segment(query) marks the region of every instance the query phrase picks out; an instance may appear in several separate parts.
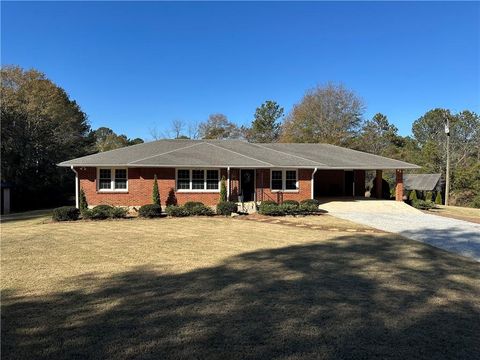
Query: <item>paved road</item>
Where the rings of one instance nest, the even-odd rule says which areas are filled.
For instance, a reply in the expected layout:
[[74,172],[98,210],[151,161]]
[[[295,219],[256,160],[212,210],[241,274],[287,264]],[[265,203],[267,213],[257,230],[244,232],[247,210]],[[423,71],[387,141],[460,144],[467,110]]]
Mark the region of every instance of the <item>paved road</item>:
[[480,262],[480,224],[423,213],[403,203],[374,201],[362,202],[338,203],[330,203],[323,206],[331,215],[348,220],[363,224],[382,230],[400,234],[408,238],[426,243],[448,251],[455,252],[474,259]]

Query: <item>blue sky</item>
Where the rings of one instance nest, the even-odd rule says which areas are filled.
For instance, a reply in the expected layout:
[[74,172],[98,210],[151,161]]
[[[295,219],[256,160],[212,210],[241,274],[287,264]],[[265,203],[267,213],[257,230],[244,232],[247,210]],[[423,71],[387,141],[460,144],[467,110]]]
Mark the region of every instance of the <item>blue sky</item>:
[[329,81],[342,83],[363,98],[367,106],[366,119],[378,112],[385,113],[404,135],[410,134],[412,122],[428,110],[437,107],[445,107],[457,111],[469,109],[480,113],[480,4],[476,2],[455,3],[415,2],[400,3],[384,2],[309,2],[302,3],[280,2],[244,3],[84,2],[48,2],[42,3],[2,2],[1,62],[40,70],[70,94],[88,115],[93,128],[106,126],[132,137],[150,138],[150,129],[155,127],[161,131],[167,129],[173,119],[195,122],[203,121],[212,113],[223,113],[236,123],[249,125],[256,107],[268,99],[278,101],[288,112],[309,88]]

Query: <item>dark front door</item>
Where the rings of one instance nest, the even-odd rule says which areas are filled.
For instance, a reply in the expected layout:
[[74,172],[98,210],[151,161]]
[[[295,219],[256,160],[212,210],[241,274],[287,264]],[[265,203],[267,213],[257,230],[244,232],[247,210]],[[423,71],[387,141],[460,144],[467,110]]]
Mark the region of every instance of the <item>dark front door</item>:
[[255,185],[255,181],[254,177],[255,175],[255,171],[253,170],[243,170],[242,168],[241,173],[241,192],[243,196],[243,201],[247,202],[248,201],[253,201],[254,199]]

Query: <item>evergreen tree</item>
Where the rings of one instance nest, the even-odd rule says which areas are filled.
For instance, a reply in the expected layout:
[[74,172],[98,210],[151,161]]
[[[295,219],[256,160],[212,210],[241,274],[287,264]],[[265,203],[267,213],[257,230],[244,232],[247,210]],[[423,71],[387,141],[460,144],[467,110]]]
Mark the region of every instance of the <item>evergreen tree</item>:
[[435,204],[442,205],[443,203],[441,192],[438,191],[436,195],[435,202]]
[[284,109],[274,101],[268,100],[256,109],[254,117],[251,127],[247,132],[247,137],[250,142],[264,143],[277,141],[280,135],[281,125],[277,122],[284,114]]
[[80,189],[79,200],[79,209],[80,211],[84,211],[84,210],[88,209],[88,204],[86,198],[85,192],[84,192],[83,188]]
[[224,176],[223,175],[221,179],[220,196],[220,201],[223,202],[227,201],[227,195],[226,180]]
[[414,201],[418,200],[418,199],[417,195],[416,190],[411,190],[411,191],[409,195],[409,200]]
[[155,204],[160,205],[160,197],[158,185],[157,179],[157,175],[155,174],[154,176],[154,180],[152,196],[152,203]]

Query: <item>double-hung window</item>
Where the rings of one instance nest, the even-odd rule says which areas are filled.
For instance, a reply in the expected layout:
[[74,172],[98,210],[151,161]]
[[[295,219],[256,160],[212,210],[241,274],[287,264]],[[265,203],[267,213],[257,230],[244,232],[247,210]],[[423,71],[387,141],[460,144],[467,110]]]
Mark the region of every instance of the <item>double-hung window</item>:
[[297,170],[271,170],[271,190],[276,191],[294,191],[298,190],[298,176]]
[[219,192],[219,169],[177,169],[177,191],[198,191]]
[[127,168],[100,168],[98,171],[98,191],[117,191],[121,192],[127,191],[128,187],[128,183]]

